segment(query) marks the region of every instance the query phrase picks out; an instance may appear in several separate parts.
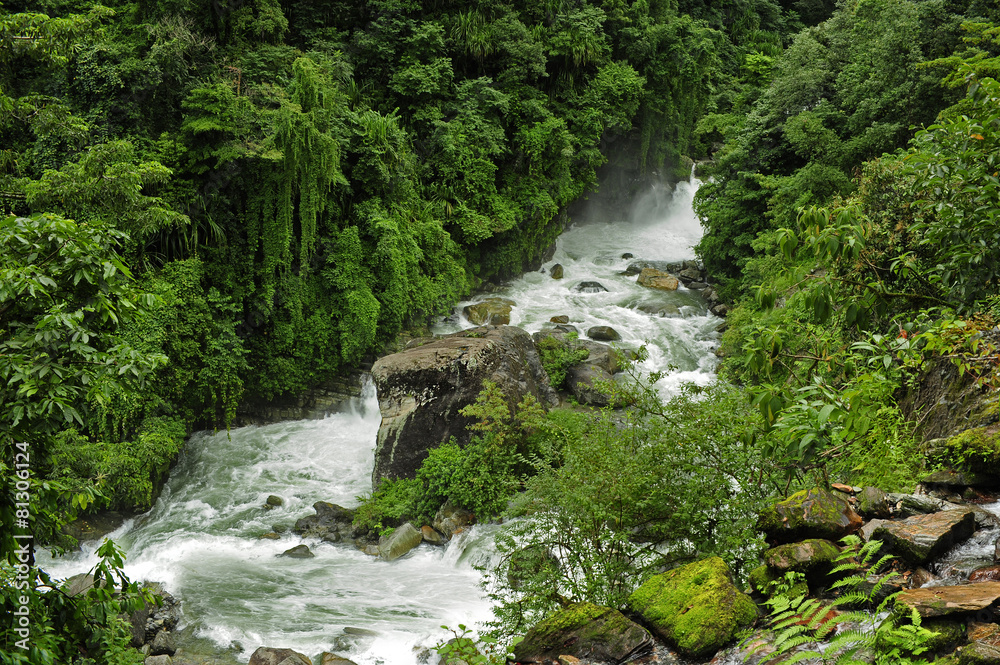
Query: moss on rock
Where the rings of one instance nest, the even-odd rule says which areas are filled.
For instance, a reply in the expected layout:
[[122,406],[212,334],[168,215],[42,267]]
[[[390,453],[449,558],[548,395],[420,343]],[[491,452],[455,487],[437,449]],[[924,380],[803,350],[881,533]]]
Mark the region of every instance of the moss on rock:
[[752,624],[757,617],[757,609],[752,600],[733,585],[728,567],[720,557],[712,557],[652,577],[629,597],[629,606],[655,632],[687,656],[700,657],[712,654],[733,639],[737,631]]
[[863,520],[840,495],[821,488],[813,488],[798,492],[783,500],[775,503],[762,511],[759,517],[759,526],[770,537],[780,542],[791,542],[808,538],[818,538],[832,540],[838,540],[862,527]]
[[524,639],[513,648],[516,662],[541,662],[554,659],[562,655],[619,662],[652,649],[652,638],[646,630],[626,617],[617,610],[588,603],[579,603],[570,606],[550,616],[529,630]]

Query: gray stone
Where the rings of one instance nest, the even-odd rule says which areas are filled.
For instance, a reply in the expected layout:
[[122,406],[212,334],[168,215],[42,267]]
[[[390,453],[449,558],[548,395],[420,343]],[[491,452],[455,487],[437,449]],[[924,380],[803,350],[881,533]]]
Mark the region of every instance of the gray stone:
[[153,656],[148,656],[144,659],[143,664],[146,665],[172,665],[173,661],[169,655],[157,655]]
[[958,665],[1000,665],[1000,647],[995,646],[984,642],[973,642],[963,648],[958,657]]
[[562,264],[554,264],[550,270],[550,275],[552,279],[562,279],[564,275],[564,270]]
[[870,538],[884,541],[888,549],[915,565],[921,565],[939,556],[956,544],[968,538],[975,529],[975,520],[973,510],[950,510],[937,513],[914,516],[901,521],[883,521],[873,532]]
[[613,396],[601,388],[601,384],[609,384],[614,380],[610,374],[597,364],[583,364],[573,365],[566,370],[566,386],[579,403],[589,405],[602,407],[612,405],[614,401]]
[[438,546],[444,544],[445,540],[442,535],[429,525],[425,525],[421,527],[421,531],[423,542],[427,542],[429,544]]
[[857,497],[858,501],[857,506],[858,511],[863,517],[870,518],[879,518],[884,519],[890,516],[888,495],[880,489],[873,487],[865,487]]
[[296,558],[313,558],[315,556],[307,546],[303,544],[300,544],[285,551],[277,556],[281,557]]
[[384,478],[412,478],[430,450],[454,437],[458,445],[465,445],[473,434],[468,428],[476,419],[460,414],[461,409],[475,402],[486,380],[495,383],[510,405],[514,407],[530,394],[542,405],[556,405],[559,399],[551,387],[530,335],[519,327],[503,326],[468,330],[436,339],[425,345],[380,358],[373,366],[372,375],[377,389],[382,420],[376,445],[373,484],[377,487]]
[[164,630],[156,634],[150,645],[150,655],[168,655],[173,656],[177,649],[173,635],[170,631]]
[[572,290],[579,293],[595,293],[606,292],[609,290],[597,281],[582,281],[573,286]]
[[337,533],[342,537],[351,537],[353,533],[354,510],[345,508],[328,502],[318,501],[312,505],[317,514],[301,518],[294,523],[293,532],[307,537],[325,538],[328,534]]
[[595,326],[587,329],[587,336],[594,340],[603,341],[617,341],[621,340],[621,335],[613,328],[609,326]]
[[423,540],[423,533],[411,523],[407,522],[393,531],[391,535],[381,538],[379,544],[379,553],[382,558],[391,561],[399,558],[418,546]]
[[284,502],[282,498],[278,496],[274,495],[269,495],[266,500],[265,505],[272,507],[277,507],[282,506]]

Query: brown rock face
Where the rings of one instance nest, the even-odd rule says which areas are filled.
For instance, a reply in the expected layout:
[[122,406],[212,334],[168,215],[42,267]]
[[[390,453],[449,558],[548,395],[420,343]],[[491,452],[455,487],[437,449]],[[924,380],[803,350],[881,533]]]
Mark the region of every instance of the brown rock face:
[[898,595],[896,602],[916,609],[922,618],[937,617],[978,612],[987,609],[1000,598],[1000,582],[989,581],[976,584],[949,586],[942,586],[905,590]]
[[872,532],[871,538],[883,541],[894,552],[912,564],[920,565],[942,554],[953,545],[967,539],[975,529],[975,515],[973,511],[958,509],[911,517],[898,522],[884,521]]
[[977,569],[970,574],[969,579],[970,582],[995,581],[1000,579],[1000,566],[994,565]]
[[671,291],[676,290],[679,286],[679,280],[675,277],[666,272],[652,268],[644,268],[639,274],[637,281],[639,285],[655,289]]
[[373,481],[376,486],[385,478],[412,478],[429,451],[454,437],[460,446],[466,444],[472,436],[466,429],[473,419],[461,415],[459,411],[476,400],[486,380],[498,386],[512,407],[530,393],[543,405],[557,404],[557,398],[550,385],[530,335],[521,328],[502,326],[463,331],[379,359],[371,371],[377,389],[382,420],[376,447]]

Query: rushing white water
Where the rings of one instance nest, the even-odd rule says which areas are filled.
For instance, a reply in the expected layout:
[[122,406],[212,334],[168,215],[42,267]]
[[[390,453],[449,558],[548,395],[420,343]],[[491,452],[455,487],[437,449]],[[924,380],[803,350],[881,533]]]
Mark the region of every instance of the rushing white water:
[[[132,579],[158,581],[183,602],[182,645],[206,645],[227,660],[246,662],[256,646],[291,647],[312,657],[323,651],[336,652],[363,665],[408,665],[419,662],[423,650],[449,636],[439,626],[473,625],[490,617],[489,603],[482,596],[473,562],[490,555],[491,526],[474,527],[441,549],[424,545],[391,564],[366,555],[349,545],[306,540],[316,558],[296,559],[276,556],[302,541],[288,530],[298,518],[313,514],[312,503],[321,500],[354,507],[357,496],[369,491],[375,439],[380,420],[374,389],[368,386],[362,398],[322,420],[293,422],[192,436],[153,510],[125,524],[111,536],[128,553],[126,571]],[[534,331],[555,314],[566,314],[583,333],[593,325],[611,325],[623,336],[622,347],[648,343],[650,356],[643,369],[663,370],[673,366],[663,388],[670,393],[681,381],[710,382],[715,359],[711,352],[719,323],[699,296],[691,291],[663,292],[636,286],[636,278],[619,275],[629,261],[620,257],[628,251],[638,260],[676,261],[690,258],[702,230],[690,206],[698,181],[678,185],[675,192],[655,186],[618,219],[595,220],[572,227],[559,238],[553,263],[563,264],[566,277],[555,281],[546,273],[530,273],[512,283],[504,294],[517,301],[511,323]],[[96,563],[96,543],[88,543],[82,551],[55,561],[40,551],[39,564],[58,578],[86,571]],[[581,281],[598,281],[609,290],[603,293],[577,293],[570,288]],[[677,307],[674,314],[662,317],[639,310],[644,305]],[[458,318],[440,323],[436,332],[448,332],[470,326]],[[285,499],[281,507],[266,511],[262,506],[271,493]],[[273,530],[283,533],[279,541],[259,538]],[[228,650],[234,641],[246,650]]]
[[[235,640],[247,649],[237,658],[245,662],[257,646],[290,647],[313,657],[326,649],[362,663],[415,663],[420,650],[447,636],[440,625],[474,624],[490,617],[488,604],[482,597],[471,559],[488,550],[488,528],[476,528],[458,537],[446,548],[421,547],[405,558],[389,563],[364,554],[351,545],[305,540],[316,558],[298,559],[275,556],[303,541],[286,530],[280,540],[259,539],[274,526],[289,528],[296,519],[313,513],[312,503],[321,500],[352,506],[356,496],[369,491],[375,438],[380,419],[373,387],[348,410],[317,421],[302,421],[234,430],[231,435],[202,433],[192,437],[153,511],[123,526],[111,536],[128,554],[126,572],[132,579],[159,581],[181,601],[188,633],[207,638],[223,649]],[[55,561],[40,553],[40,566],[59,578],[88,570],[96,563],[95,542],[81,552]],[[261,507],[271,493],[282,497],[285,505],[269,511]],[[375,634],[345,634],[344,627],[365,629]]]
[[[618,346],[634,349],[645,343],[650,356],[641,368],[645,372],[670,370],[661,382],[661,390],[669,396],[684,381],[704,385],[712,380],[717,358],[711,352],[717,342],[720,320],[710,313],[706,302],[699,294],[682,287],[671,293],[638,286],[636,277],[619,274],[633,261],[678,261],[695,258],[692,246],[699,241],[703,231],[691,205],[699,183],[695,178],[678,184],[673,191],[662,185],[653,186],[615,219],[587,219],[570,227],[558,238],[555,255],[539,272],[529,273],[515,280],[496,294],[515,300],[510,322],[532,332],[539,331],[552,316],[567,315],[583,337],[589,328],[600,325],[612,326],[623,337]],[[435,333],[449,333],[474,326],[461,313],[462,307],[490,296],[478,296],[455,307],[456,314],[439,322],[433,329]],[[584,281],[597,281],[608,291],[595,293],[578,293],[573,287]],[[549,273],[555,263],[564,267],[564,277],[556,281]],[[665,316],[643,310],[669,310]],[[634,255],[630,260],[621,257],[626,254]]]

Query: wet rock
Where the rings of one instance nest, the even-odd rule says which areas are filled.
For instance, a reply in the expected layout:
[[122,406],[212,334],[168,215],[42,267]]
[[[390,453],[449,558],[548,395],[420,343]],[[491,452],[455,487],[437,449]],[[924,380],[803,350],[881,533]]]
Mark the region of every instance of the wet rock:
[[992,646],[1000,646],[1000,625],[993,623],[988,623],[972,621],[968,624],[966,632],[967,638],[969,642],[983,642]]
[[949,510],[970,510],[974,511],[977,528],[989,528],[1000,526],[1000,517],[978,506],[961,505],[927,495],[902,494],[889,493],[889,501],[895,504],[896,514],[901,517],[907,517],[919,514],[924,514]]
[[729,307],[725,304],[721,303],[711,308],[711,312],[717,316],[724,318],[728,315],[729,311]]
[[118,529],[126,520],[125,515],[115,511],[99,511],[93,514],[82,517],[64,526],[62,532],[79,541],[98,540]]
[[568,324],[570,320],[569,315],[559,315],[551,317],[549,321],[552,323],[561,324]]
[[627,252],[621,255],[621,258],[626,260],[634,258],[634,254]]
[[728,567],[720,557],[712,557],[651,577],[628,598],[629,608],[641,617],[643,622],[686,656],[701,657],[712,654],[733,639],[737,632],[753,623],[757,617],[757,609],[752,600],[733,585]]
[[701,279],[701,271],[694,267],[688,267],[678,272],[677,277],[682,281],[686,283]]
[[796,493],[784,500],[775,503],[761,512],[759,519],[759,526],[768,536],[779,542],[793,542],[804,539],[817,538],[835,541],[857,530],[862,526],[863,520],[842,496],[821,488],[814,488]]
[[974,583],[984,581],[995,581],[1000,580],[1000,565],[993,565],[979,568],[971,572],[969,576],[969,582]]
[[320,657],[320,665],[356,665],[355,662],[336,654],[328,652],[323,652]]
[[419,545],[423,539],[423,533],[411,523],[407,522],[393,531],[391,535],[381,538],[379,544],[379,552],[381,557],[389,562],[401,557]]
[[667,317],[675,317],[680,316],[681,312],[678,306],[669,304],[642,303],[637,308],[638,310],[652,315],[658,316],[662,318]]
[[281,536],[277,533],[272,531],[272,532],[265,533],[259,536],[258,539],[279,540]]
[[265,506],[273,508],[283,506],[284,500],[280,497],[275,495],[271,495],[266,498]]
[[973,642],[963,648],[958,657],[958,665],[1000,665],[1000,647],[995,646],[982,642]]
[[285,648],[279,648],[259,647],[251,656],[248,665],[312,665],[311,660],[306,656],[291,649]]
[[550,275],[552,279],[562,279],[564,275],[564,270],[562,264],[554,264],[550,270]]
[[[774,569],[765,564],[763,564],[752,570],[748,577],[748,581],[754,591],[766,597],[770,597],[777,589],[776,583],[783,579],[783,575]],[[800,580],[785,591],[785,595],[791,598],[795,598],[808,595],[809,591],[808,583],[804,580]]]
[[653,646],[652,636],[645,629],[630,620],[617,610],[588,603],[578,603],[561,610],[530,629],[522,640],[513,649],[515,663],[547,663],[567,656],[574,659],[585,658],[592,661],[619,663],[650,651]]
[[1000,582],[989,581],[974,584],[951,586],[938,586],[904,590],[896,597],[896,603],[906,608],[915,608],[922,618],[928,618],[975,613],[988,608],[995,602],[1000,600]]
[[933,581],[941,579],[923,567],[917,567],[913,572],[909,580],[910,588],[919,588]]
[[911,564],[921,565],[942,554],[955,544],[963,541],[969,537],[975,529],[974,513],[970,510],[951,510],[938,513],[914,516],[898,522],[884,521],[873,531],[871,538],[884,541],[889,550],[899,555]]
[[606,292],[609,290],[597,281],[582,281],[573,286],[572,290],[579,293],[595,293]]
[[933,619],[922,623],[922,627],[937,634],[922,645],[930,652],[947,652],[952,650],[960,643],[964,641],[966,631],[963,622],[946,619]]
[[993,559],[995,563],[1000,563],[1000,537],[994,542],[994,550]]
[[686,284],[686,285],[689,290],[698,291],[706,289],[709,285],[707,283],[699,281],[693,281]]
[[453,535],[461,531],[466,527],[475,523],[475,517],[472,512],[447,501],[437,512],[432,522],[432,527],[446,538],[450,540]]
[[613,328],[609,326],[595,326],[587,329],[587,336],[594,340],[601,341],[617,341],[621,340],[621,335]]
[[141,627],[143,631],[142,642],[152,642],[160,631],[173,631],[180,622],[181,614],[180,601],[165,590],[160,583],[146,583],[142,586],[159,599],[159,604],[153,603],[146,605],[147,614],[144,625],[137,624],[137,615],[133,613],[132,622],[134,635],[136,627]]
[[877,488],[868,486],[864,488],[857,496],[857,510],[864,518],[879,518],[884,519],[890,516],[889,502],[888,495],[883,491]]
[[467,428],[476,418],[460,414],[461,409],[475,402],[486,380],[495,383],[510,405],[515,406],[529,393],[542,405],[557,404],[558,398],[551,386],[529,333],[518,327],[503,326],[473,329],[435,339],[424,345],[380,358],[374,364],[371,374],[377,389],[382,420],[377,439],[373,480],[376,488],[384,478],[412,478],[430,450],[454,437],[458,445],[466,445],[473,433]]
[[147,656],[144,660],[142,665],[172,665],[173,661],[169,655],[156,655],[154,656]]
[[1000,481],[996,476],[982,473],[967,472],[947,470],[941,470],[930,474],[923,478],[921,482],[926,485],[941,485],[949,487],[996,487]]
[[471,305],[465,306],[462,313],[475,325],[509,325],[511,309],[516,303],[512,300],[504,298],[494,297]]
[[637,284],[649,288],[668,291],[675,291],[679,286],[679,280],[669,273],[651,268],[645,268],[640,272],[637,280]]
[[300,544],[285,551],[278,555],[279,557],[298,558],[312,558],[316,556],[306,545]]
[[818,569],[824,571],[829,569],[830,565],[840,554],[840,548],[831,541],[820,539],[810,539],[804,541],[778,546],[767,551],[764,555],[764,564],[777,571],[784,572],[788,571],[811,572]]
[[168,655],[173,656],[177,649],[173,635],[170,631],[164,630],[156,634],[150,645],[150,655]]
[[613,376],[597,364],[588,363],[575,365],[567,368],[565,383],[569,391],[580,404],[602,407],[612,405],[614,401],[613,396],[602,388],[602,384],[610,384],[613,380]]
[[328,502],[319,501],[312,505],[317,514],[298,519],[294,525],[292,531],[305,537],[311,537],[326,538],[329,534],[338,533],[343,537],[351,537],[353,529],[354,510],[345,508]]
[[422,541],[432,545],[443,545],[445,541],[442,535],[430,526],[424,524],[421,528]]

